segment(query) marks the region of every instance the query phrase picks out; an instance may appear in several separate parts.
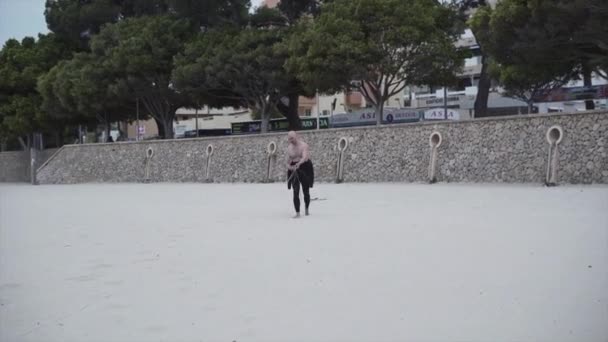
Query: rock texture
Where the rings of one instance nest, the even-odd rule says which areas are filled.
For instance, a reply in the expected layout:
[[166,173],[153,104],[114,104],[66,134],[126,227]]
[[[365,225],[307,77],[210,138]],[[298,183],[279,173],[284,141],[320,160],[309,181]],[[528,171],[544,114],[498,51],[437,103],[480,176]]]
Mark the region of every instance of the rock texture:
[[[442,142],[437,151],[436,179],[442,182],[491,182],[542,183],[545,179],[550,147],[546,137],[547,130],[554,125],[562,126],[564,134],[558,147],[557,182],[562,183],[608,183],[608,113],[604,112],[521,116],[441,123],[436,122],[314,131],[301,133],[311,147],[316,179],[322,182],[336,181],[339,154],[338,141],[343,136],[350,142],[344,152],[344,182],[427,182],[431,151],[429,137],[434,130],[442,134]],[[284,181],[286,159],[284,153],[287,143],[286,134],[268,134],[149,142],[78,145],[65,146],[52,160],[39,170],[38,179],[40,183],[133,182],[145,181],[146,150],[151,147],[154,153],[149,162],[150,182],[266,182],[270,163],[270,181]],[[277,154],[269,156],[266,146],[273,141],[278,145]],[[213,153],[208,157],[206,148],[213,145]]]
[[[16,152],[4,152],[0,153],[0,182],[30,182],[30,151],[18,151]],[[48,150],[38,151],[36,159],[36,169],[40,166],[59,149],[46,149]]]

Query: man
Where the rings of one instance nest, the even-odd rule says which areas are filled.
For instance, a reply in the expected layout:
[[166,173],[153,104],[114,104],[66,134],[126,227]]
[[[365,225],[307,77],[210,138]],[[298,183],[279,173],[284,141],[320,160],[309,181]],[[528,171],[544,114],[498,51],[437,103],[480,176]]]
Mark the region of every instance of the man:
[[305,210],[305,216],[309,215],[310,196],[309,189],[313,187],[314,179],[314,172],[313,165],[310,159],[309,147],[298,135],[295,131],[288,132],[288,146],[287,150],[288,162],[287,169],[288,167],[288,189],[293,188],[293,201],[296,214],[294,218],[300,218],[300,200],[299,193],[301,185],[304,194]]

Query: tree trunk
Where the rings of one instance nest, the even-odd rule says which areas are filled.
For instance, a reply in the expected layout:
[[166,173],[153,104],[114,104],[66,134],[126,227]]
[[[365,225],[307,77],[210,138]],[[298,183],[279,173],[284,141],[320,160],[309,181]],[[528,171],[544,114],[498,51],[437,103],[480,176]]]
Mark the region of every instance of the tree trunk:
[[54,133],[55,143],[55,147],[58,148],[62,146],[60,146],[61,144],[60,133],[59,131],[55,131]]
[[154,119],[154,120],[157,126],[158,132],[159,137],[164,138],[165,136],[165,128],[163,122],[155,118]]
[[286,117],[289,123],[290,130],[297,130],[301,129],[301,123],[298,112],[299,106],[299,94],[295,93],[289,95],[289,99],[288,114]]
[[19,135],[18,140],[23,150],[26,151],[28,150],[27,144],[26,144],[21,136],[20,137]]
[[174,139],[173,122],[173,118],[166,118],[164,124],[164,134],[163,138],[166,139]]
[[127,141],[128,139],[128,123],[125,121],[121,122],[119,122],[118,125],[119,135],[118,140],[123,141]]
[[489,63],[488,62],[488,57],[482,53],[482,67],[479,81],[478,86],[478,90],[474,106],[474,117],[483,117],[487,116],[488,102],[489,95],[491,84],[491,79],[488,70]]
[[383,108],[383,102],[377,101],[380,102],[380,103],[375,106],[375,112],[376,122],[378,126],[382,124]]
[[109,142],[110,140],[111,126],[109,122],[107,120],[105,123],[105,141],[103,142]]
[[[593,85],[592,84],[591,70],[589,66],[588,62],[584,61],[582,64],[582,68],[584,84],[585,87],[589,87]],[[591,99],[585,101],[585,106],[586,110],[594,110],[595,108],[595,104],[593,99]]]
[[286,95],[289,101],[288,105],[286,105],[280,101],[277,103],[277,108],[281,113],[288,121],[290,130],[297,130],[301,129],[301,123],[298,112],[299,104],[299,93],[290,93]]
[[269,114],[267,109],[265,108],[264,108],[261,113],[261,133],[267,133],[269,129],[269,122],[270,114]]

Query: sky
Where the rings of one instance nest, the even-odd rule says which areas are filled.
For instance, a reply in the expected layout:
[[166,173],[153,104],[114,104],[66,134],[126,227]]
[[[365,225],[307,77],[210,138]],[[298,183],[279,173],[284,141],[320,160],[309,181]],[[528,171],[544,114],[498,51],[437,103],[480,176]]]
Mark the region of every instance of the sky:
[[[3,46],[6,41],[11,38],[15,38],[19,40],[27,36],[32,36],[37,37],[38,33],[44,33],[48,32],[44,16],[44,8],[45,0],[0,0],[0,45]],[[260,5],[263,0],[251,0],[252,7],[256,7]]]
[[36,37],[40,32],[44,33],[48,32],[44,16],[44,8],[45,0],[0,0],[0,44],[4,45],[5,41],[11,38],[15,38],[19,40],[27,36],[32,36]]

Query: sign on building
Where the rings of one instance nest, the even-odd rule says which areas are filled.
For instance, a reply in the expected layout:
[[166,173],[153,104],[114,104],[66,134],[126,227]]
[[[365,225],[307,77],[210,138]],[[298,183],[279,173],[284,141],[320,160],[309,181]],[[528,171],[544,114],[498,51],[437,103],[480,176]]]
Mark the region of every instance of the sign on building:
[[[475,101],[475,96],[462,94],[460,95],[447,96],[447,106],[458,106],[461,108],[466,108],[470,107],[471,103]],[[444,97],[433,97],[431,98],[421,98],[417,99],[418,107],[444,107]]]
[[[367,108],[347,113],[342,113],[334,114],[331,120],[331,127],[347,127],[367,125],[373,125],[377,122],[374,108]],[[383,123],[387,124],[394,123],[416,122],[420,120],[421,116],[421,112],[419,111],[397,108],[385,108],[383,115]]]
[[[231,123],[232,130],[232,134],[236,134],[261,133],[261,121],[250,121],[248,122]],[[289,131],[289,123],[287,119],[274,119],[269,121],[269,132],[274,132]],[[313,130],[317,128],[317,118],[305,118],[301,120],[302,130]],[[325,117],[321,117],[319,120],[321,129],[329,128],[329,118]]]
[[[424,112],[424,116],[425,120],[444,120],[446,119],[445,114],[445,109],[441,108],[437,108],[433,109],[429,109]],[[447,112],[447,119],[450,120],[460,120],[460,113],[456,110],[452,109],[448,109]]]

